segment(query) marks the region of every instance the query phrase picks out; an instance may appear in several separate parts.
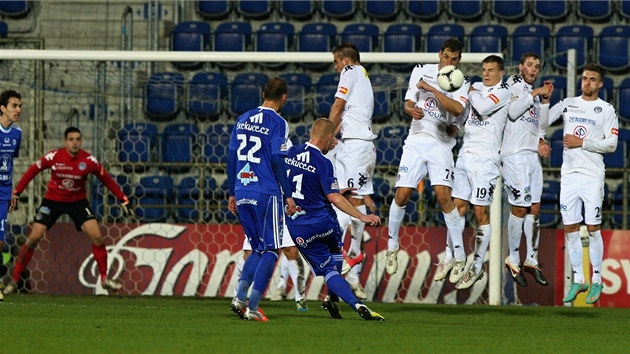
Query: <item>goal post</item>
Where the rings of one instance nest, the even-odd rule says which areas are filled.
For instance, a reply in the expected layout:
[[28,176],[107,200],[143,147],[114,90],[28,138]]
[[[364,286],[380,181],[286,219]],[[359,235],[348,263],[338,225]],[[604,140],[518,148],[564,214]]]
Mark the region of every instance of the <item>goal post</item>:
[[[152,123],[143,116],[143,87],[152,71],[177,71],[172,63],[185,62],[201,62],[208,68],[217,63],[236,62],[249,64],[253,71],[266,72],[269,76],[282,74],[282,71],[257,67],[257,63],[332,63],[332,53],[239,52],[93,51],[59,50],[44,50],[25,47],[25,49],[0,49],[0,82],[7,87],[13,87],[29,94],[24,108],[31,117],[24,128],[28,139],[35,140],[43,138],[41,144],[30,145],[28,161],[23,161],[14,178],[18,179],[32,161],[50,149],[60,146],[61,128],[74,123],[80,124],[84,133],[84,148],[92,153],[114,174],[123,175],[129,171],[118,160],[118,148],[117,133],[126,123],[138,121]],[[501,305],[502,280],[501,221],[503,188],[496,188],[491,211],[492,239],[489,252],[490,262],[488,302],[493,305]],[[438,61],[438,53],[361,53],[361,62],[368,64],[393,63],[434,63]],[[384,257],[377,245],[373,261],[375,266],[368,271],[366,288],[374,296],[382,291],[393,293],[383,297],[395,301],[406,301],[393,285],[381,290],[379,283],[383,276]],[[200,211],[193,218],[201,223],[209,223],[203,215],[208,210],[221,209],[220,199],[223,195],[218,184],[210,196],[203,196],[191,204]],[[234,281],[234,275],[229,280],[213,279],[195,265],[187,276],[197,277],[194,284],[212,284],[217,288],[211,291],[204,287],[203,294],[222,294]],[[489,55],[498,53],[463,53],[460,67],[466,76],[481,75],[481,61]],[[34,208],[43,195],[44,188],[41,182],[28,194],[29,210],[23,211],[18,223],[23,225],[32,220]],[[112,219],[116,222],[104,224],[107,230],[122,236],[132,227],[117,218]],[[198,158],[184,168],[204,176],[208,161]],[[107,216],[115,210],[105,191],[101,207]],[[194,264],[193,256],[204,258],[192,249],[190,255],[178,265],[182,273],[188,264]],[[160,164],[148,164],[146,171],[168,177]],[[398,85],[394,88],[399,91],[406,89],[405,78],[409,73],[396,73]],[[162,284],[164,294],[177,292],[178,284]],[[225,260],[225,267],[233,267],[234,254],[216,257]],[[170,237],[177,234],[170,225],[159,231]],[[206,228],[192,232],[201,244]],[[233,221],[227,227],[233,236],[240,237]],[[189,283],[185,295],[197,294]],[[133,67],[127,78],[121,67]],[[146,294],[146,290],[136,288],[131,294]],[[110,266],[115,268],[121,261],[118,255]],[[88,282],[91,274],[81,274],[82,282]],[[371,238],[383,237],[387,231],[380,231]],[[45,269],[45,265],[39,264],[34,260],[33,267]],[[191,122],[187,117],[169,122]],[[402,119],[395,123],[408,126],[409,122]],[[130,90],[124,89],[125,82],[134,87]],[[213,165],[210,174],[222,168]],[[425,284],[422,293],[426,293],[431,284]],[[86,272],[94,272],[93,267],[85,266]],[[210,204],[202,198],[216,198]],[[437,248],[431,251],[440,254],[444,250]],[[167,262],[168,257],[156,257]],[[160,127],[166,126],[166,122],[159,122]],[[176,169],[183,166],[166,165]],[[227,72],[231,79],[235,72]],[[170,221],[160,220],[157,225]],[[174,195],[172,204],[178,203]],[[51,240],[42,242],[50,246]],[[313,76],[322,76],[321,71]],[[419,253],[415,259],[422,259]],[[136,280],[140,275],[131,276]],[[137,179],[130,184],[138,184]],[[411,290],[401,286],[406,292]],[[90,187],[98,188],[96,183]],[[192,74],[184,73],[187,78]],[[397,99],[403,99],[399,93]]]

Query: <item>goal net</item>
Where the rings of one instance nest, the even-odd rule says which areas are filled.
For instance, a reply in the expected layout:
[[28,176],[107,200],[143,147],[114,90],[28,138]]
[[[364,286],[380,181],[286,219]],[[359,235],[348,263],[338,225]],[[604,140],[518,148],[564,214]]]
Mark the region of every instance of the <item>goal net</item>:
[[[170,295],[231,297],[237,280],[236,264],[242,256],[243,231],[237,219],[227,211],[226,156],[230,129],[238,113],[258,105],[266,78],[280,75],[290,81],[290,91],[286,108],[292,142],[303,143],[313,119],[327,114],[336,86],[330,53],[200,53],[100,51],[40,51],[41,43],[15,42],[0,49],[0,79],[3,89],[13,88],[22,94],[23,110],[20,126],[24,133],[21,156],[15,168],[16,182],[32,163],[48,151],[62,146],[64,129],[76,125],[83,133],[83,147],[97,158],[134,201],[136,217],[124,219],[114,198],[95,178],[90,184],[88,196],[93,212],[99,216],[109,255],[109,276],[123,283],[124,295]],[[505,278],[501,267],[505,252],[501,247],[501,196],[493,207],[493,241],[486,266],[490,275],[468,290],[456,290],[453,284],[432,281],[435,265],[443,256],[446,232],[437,204],[431,193],[430,182],[425,180],[409,204],[401,232],[401,247],[398,272],[390,277],[385,271],[387,227],[367,227],[363,237],[366,256],[360,277],[369,301],[421,303],[502,303]],[[374,129],[379,135],[374,198],[380,215],[386,220],[393,195],[398,162],[410,120],[401,112],[412,64],[437,62],[438,53],[363,53],[360,58],[370,73],[376,95]],[[19,291],[55,294],[104,294],[97,281],[98,270],[91,254],[91,241],[64,216],[46,235],[19,283]],[[40,174],[21,197],[21,208],[10,215],[11,228],[3,254],[4,283],[8,282],[13,262],[43,196],[49,175]],[[488,54],[466,53],[460,67],[467,76],[481,76],[481,62]],[[323,279],[314,277],[305,269],[307,301],[322,299],[325,286]],[[469,224],[465,234],[467,254],[474,250],[474,234]],[[506,74],[512,74],[518,63],[507,63]],[[333,92],[324,84],[332,73]],[[276,286],[278,269],[269,288]],[[310,83],[300,86],[304,75]],[[293,292],[289,284],[287,295],[291,299]]]

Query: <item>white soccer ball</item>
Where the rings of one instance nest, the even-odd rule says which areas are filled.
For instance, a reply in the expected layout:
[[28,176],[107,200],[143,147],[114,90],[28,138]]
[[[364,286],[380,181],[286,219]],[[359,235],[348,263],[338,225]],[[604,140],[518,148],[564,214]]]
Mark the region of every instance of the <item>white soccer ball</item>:
[[464,75],[456,66],[451,65],[447,65],[439,70],[437,78],[437,82],[440,88],[446,92],[450,92],[454,91],[458,89],[463,85],[465,80]]

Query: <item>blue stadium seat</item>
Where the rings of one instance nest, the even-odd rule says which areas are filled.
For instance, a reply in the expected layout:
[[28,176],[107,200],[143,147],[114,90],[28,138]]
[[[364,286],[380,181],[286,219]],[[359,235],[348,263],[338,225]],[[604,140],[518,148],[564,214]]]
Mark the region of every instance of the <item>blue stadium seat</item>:
[[[114,196],[98,179],[94,178],[92,181],[92,189],[91,208],[94,213],[99,219],[108,221],[113,219],[114,221],[119,218],[123,217],[122,211],[120,207],[120,203]],[[111,175],[126,196],[133,196],[132,187],[128,177],[124,175]],[[107,203],[110,208],[106,212],[105,203],[105,195],[107,198]]]
[[289,138],[294,146],[299,145],[306,143],[310,139],[309,132],[310,128],[310,124],[301,124],[303,125],[298,125],[294,128],[292,133],[290,133]]
[[630,66],[630,26],[626,25],[616,25],[612,26],[608,26],[603,28],[598,37],[597,56],[597,62],[605,69],[615,73],[627,71]]
[[534,17],[546,22],[555,23],[564,21],[568,17],[569,13],[569,0],[536,0],[532,10]]
[[134,197],[137,198],[138,204],[135,209],[135,213],[138,218],[145,222],[165,222],[169,217],[171,209],[167,206],[172,202],[173,184],[173,179],[169,176],[161,176],[155,175],[153,176],[147,176],[140,178],[139,182],[135,189]]
[[[197,155],[198,145],[197,137],[199,134],[199,129],[196,125],[180,123],[181,124],[172,124],[165,127],[161,134],[161,148],[162,162],[169,163],[190,163],[195,162],[195,156]],[[168,171],[183,172],[190,170],[190,166],[168,166],[165,167]]]
[[360,23],[348,24],[340,34],[341,42],[353,43],[360,53],[374,51],[378,49],[379,41],[379,29],[375,24]]
[[296,1],[292,0],[282,0],[280,5],[279,12],[283,15],[290,19],[294,20],[303,21],[311,19],[316,10],[315,1],[309,0]]
[[[287,52],[293,47],[294,27],[291,23],[284,22],[263,23],[255,35],[255,48],[257,52]],[[273,63],[261,62],[257,64],[262,67],[276,69],[284,69],[288,65],[285,63]]]
[[519,62],[522,55],[527,52],[532,52],[544,57],[546,49],[549,48],[550,28],[544,25],[521,25],[516,28],[512,34],[511,52],[512,54],[511,59]]
[[250,0],[244,1],[239,1],[236,9],[239,15],[240,15],[246,19],[251,20],[251,19],[260,20],[268,18],[272,12],[271,1],[259,0]]
[[612,1],[606,0],[589,1],[583,0],[578,1],[577,12],[578,17],[585,20],[596,22],[605,22],[609,21],[612,15]]
[[464,27],[460,25],[456,24],[437,24],[430,27],[430,28],[427,34],[426,41],[426,51],[430,53],[438,53],[446,40],[454,37],[458,38],[460,42],[464,43]]
[[237,117],[248,111],[257,107],[263,103],[262,95],[265,86],[269,78],[266,74],[252,72],[237,74],[230,85],[230,113],[233,117]]
[[562,165],[564,148],[562,139],[554,139],[550,141],[551,152],[550,161],[550,167],[561,167]]
[[630,1],[620,1],[620,3],[617,9],[620,16],[627,21],[630,17]]
[[469,33],[469,52],[490,53],[501,53],[507,46],[507,42],[508,32],[506,27],[501,25],[478,25]]
[[[170,51],[202,51],[206,50],[209,44],[210,27],[207,23],[198,21],[192,21],[190,22],[181,22],[171,31],[170,38]],[[201,67],[203,63],[199,62],[176,62],[175,64],[178,68],[195,70]]]
[[502,0],[500,1],[496,0],[491,1],[491,12],[493,17],[497,19],[513,22],[519,22],[525,19],[528,12],[527,1],[522,1],[512,0],[508,1]]
[[304,73],[288,73],[286,74],[281,74],[279,77],[283,79],[287,82],[287,100],[282,110],[281,114],[287,121],[292,122],[301,121],[308,112],[310,106],[310,102],[309,98],[312,90],[312,84],[311,75]]
[[[613,103],[614,99],[613,93],[614,89],[614,80],[610,77],[606,76],[603,80],[603,87],[599,89],[598,93],[598,97],[605,101]],[[581,84],[581,80],[577,80],[576,87],[576,95],[582,95]]]
[[[214,51],[234,51],[239,52],[246,51],[251,44],[251,39],[252,31],[250,23],[246,22],[223,22],[214,30],[214,39],[212,43]],[[223,68],[230,69],[238,69],[242,67],[244,63],[232,62],[218,62],[217,65]]]
[[8,32],[8,26],[6,22],[2,21],[0,21],[0,38],[7,38]]
[[[603,154],[603,158],[606,168],[625,168],[628,166],[627,159],[627,145],[626,141],[618,140],[617,147],[613,153]],[[607,172],[607,177],[611,178],[618,177],[622,177],[622,174],[616,172],[611,174]]]
[[30,9],[29,1],[0,1],[0,15],[2,15],[11,18],[23,18],[29,13]]
[[392,102],[397,102],[396,93],[397,81],[395,75],[385,74],[375,74],[370,76],[370,80],[372,84],[374,95],[374,108],[372,118],[373,123],[386,123],[392,115],[394,111],[392,107]]
[[330,112],[331,107],[335,100],[335,94],[337,90],[339,79],[339,74],[326,74],[321,76],[317,83],[315,85],[315,97],[314,112],[316,117],[328,117]]
[[541,77],[541,83],[548,80],[554,85],[554,89],[550,99],[550,105],[551,107],[561,100],[566,97],[567,87],[567,81],[566,76],[554,75],[550,75]]
[[559,209],[560,183],[559,181],[552,181],[546,180],[543,185],[543,191],[541,197],[540,227],[556,227],[560,221]]
[[157,121],[169,121],[176,117],[180,110],[180,100],[183,93],[184,82],[184,78],[182,74],[174,72],[155,73],[149,78],[144,87],[144,112],[148,118]]
[[356,6],[357,2],[353,1],[327,0],[323,0],[321,3],[321,10],[322,14],[334,20],[338,20],[342,21],[351,19],[355,15],[356,11]]
[[[612,210],[618,212],[623,211],[623,203],[624,199],[628,200],[627,204],[630,208],[630,197],[629,199],[630,194],[623,193],[623,183],[620,183],[615,190],[612,195]],[[623,214],[615,214],[612,219],[612,224],[619,229],[622,225],[623,219]],[[630,215],[628,215],[627,222],[626,220],[627,225],[630,225]]]
[[626,122],[630,122],[630,104],[621,104],[625,102],[630,102],[630,78],[624,78],[616,90],[617,94],[617,99],[616,97],[618,113],[620,119]]
[[479,20],[483,16],[484,10],[483,1],[476,0],[472,1],[465,1],[455,0],[449,2],[448,9],[448,14],[456,20],[461,20],[474,22]]
[[363,10],[364,14],[367,18],[371,19],[376,22],[391,21],[396,19],[399,11],[398,6],[398,2],[395,0],[382,0],[380,1],[365,1]]
[[[299,52],[331,52],[336,42],[337,31],[335,25],[328,23],[310,23],[304,25],[297,36],[297,48]],[[315,71],[325,71],[330,67],[330,63],[300,63],[301,67]]]
[[196,1],[196,10],[199,15],[208,20],[221,20],[226,19],[229,15],[231,11],[231,1]]
[[156,160],[154,155],[157,148],[157,125],[150,123],[132,123],[124,125],[122,129],[118,133],[118,142],[119,146],[118,155],[120,162],[151,162]]
[[177,221],[187,223],[208,222],[211,218],[211,214],[209,209],[209,205],[214,199],[213,193],[217,188],[217,183],[215,179],[211,177],[207,177],[203,179],[196,177],[190,176],[184,178],[176,188],[176,200],[177,208],[174,213]]
[[[388,27],[383,35],[383,52],[389,52],[400,53],[398,52],[414,53],[421,49],[421,44],[422,32],[420,26],[413,24],[393,24]],[[383,65],[393,70],[400,72],[407,72],[412,70],[415,64],[411,63],[384,63]]]
[[377,140],[377,150],[376,165],[391,165],[395,167],[398,167],[402,153],[402,146],[407,134],[407,127],[403,125],[398,125],[394,126],[386,126],[379,132],[379,136]]
[[442,12],[439,0],[410,0],[408,1],[404,1],[403,4],[405,12],[411,18],[423,21],[432,21],[437,20],[440,16]]
[[227,162],[227,154],[230,141],[231,133],[233,126],[232,124],[215,123],[207,129],[203,138],[203,151],[204,161],[208,163],[223,164]]
[[[558,54],[565,52],[569,49],[576,49],[577,53],[577,61],[576,65],[578,69],[582,68],[586,65],[588,52],[592,49],[593,41],[593,29],[591,26],[581,25],[569,25],[560,27],[554,37],[554,52]],[[557,68],[563,69],[567,69],[567,56],[562,55],[555,57],[554,64]]]
[[227,77],[223,74],[219,72],[201,72],[194,75],[186,86],[186,110],[189,115],[197,119],[214,121],[219,118],[222,111],[222,100],[228,98],[227,87]]

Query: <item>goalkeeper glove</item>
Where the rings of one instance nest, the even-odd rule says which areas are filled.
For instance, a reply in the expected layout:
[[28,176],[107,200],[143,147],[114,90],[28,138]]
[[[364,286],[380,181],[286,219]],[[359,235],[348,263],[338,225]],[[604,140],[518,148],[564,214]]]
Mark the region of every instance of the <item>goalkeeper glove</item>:
[[123,216],[127,217],[131,217],[134,216],[134,212],[131,203],[127,197],[125,197],[121,205]]

